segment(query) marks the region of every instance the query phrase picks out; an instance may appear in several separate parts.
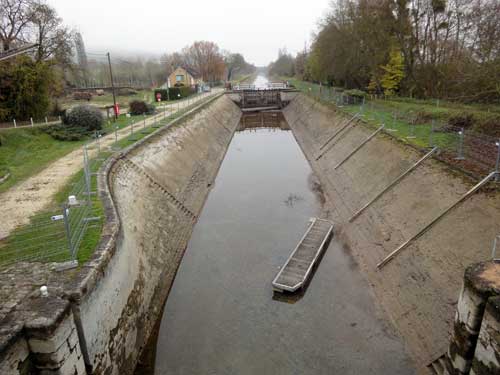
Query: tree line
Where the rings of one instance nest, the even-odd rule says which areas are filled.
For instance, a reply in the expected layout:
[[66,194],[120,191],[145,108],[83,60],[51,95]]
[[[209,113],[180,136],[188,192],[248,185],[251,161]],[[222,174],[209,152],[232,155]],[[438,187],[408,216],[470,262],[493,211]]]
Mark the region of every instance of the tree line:
[[[197,41],[177,52],[163,54],[158,58],[143,58],[139,56],[132,58],[117,57],[113,59],[113,72],[115,82],[119,85],[126,85],[136,87],[156,87],[166,83],[167,76],[179,66],[197,73],[204,82],[215,83],[233,79],[235,75],[246,75],[255,72],[255,66],[247,62],[241,54],[222,50],[216,43],[208,41]],[[79,77],[86,77],[77,84],[81,87],[87,86],[91,87],[109,85],[109,70],[107,61],[103,56],[98,57],[90,55],[83,60],[86,64],[79,64],[82,73]]]
[[[47,115],[51,108],[51,98],[63,95],[67,89],[103,86],[111,86],[107,56],[102,53],[87,52],[82,35],[77,31],[66,26],[56,10],[43,0],[0,0],[0,57],[5,53],[27,45],[36,45],[30,52],[0,62],[0,122],[33,118],[40,119]],[[209,41],[197,41],[178,52],[165,54],[158,58],[112,56],[112,65],[115,84],[120,85],[138,87],[152,87],[164,84],[169,73],[178,66],[182,66],[198,73],[205,82],[217,82],[229,79],[235,74],[249,74],[256,70],[254,66],[245,61],[242,55],[222,50],[217,44]]]
[[274,73],[295,75],[303,79],[349,88],[356,88],[380,94],[392,95],[396,94],[422,98],[431,97],[468,102],[492,102],[500,100],[500,2],[496,0],[337,0],[332,3],[327,16],[321,21],[318,33],[314,37],[310,48],[299,53],[294,57],[281,50],[277,60],[269,67]]

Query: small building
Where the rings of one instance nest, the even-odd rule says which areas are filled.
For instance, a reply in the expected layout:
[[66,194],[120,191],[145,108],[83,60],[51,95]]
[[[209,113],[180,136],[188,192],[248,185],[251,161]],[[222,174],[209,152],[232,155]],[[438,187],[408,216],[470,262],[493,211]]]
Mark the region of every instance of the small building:
[[185,86],[190,87],[194,87],[201,84],[202,80],[198,73],[190,69],[182,67],[178,67],[168,76],[168,87],[181,87]]

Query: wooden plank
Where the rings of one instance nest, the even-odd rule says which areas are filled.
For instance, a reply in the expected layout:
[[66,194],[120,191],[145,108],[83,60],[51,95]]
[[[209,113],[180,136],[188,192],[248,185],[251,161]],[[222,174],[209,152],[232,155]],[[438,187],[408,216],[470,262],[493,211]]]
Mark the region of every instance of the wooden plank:
[[318,260],[325,247],[327,241],[333,233],[333,226],[331,222],[322,219],[314,218],[303,236],[292,253],[276,276],[272,283],[274,290],[282,292],[284,291],[293,292],[303,287],[307,282],[311,274],[313,267]]

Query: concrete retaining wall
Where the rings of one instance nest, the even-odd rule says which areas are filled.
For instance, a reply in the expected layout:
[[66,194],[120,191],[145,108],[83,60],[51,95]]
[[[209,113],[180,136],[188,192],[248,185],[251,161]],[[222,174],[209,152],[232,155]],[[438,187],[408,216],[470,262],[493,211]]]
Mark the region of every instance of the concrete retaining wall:
[[384,134],[378,135],[338,169],[333,168],[374,131],[358,123],[335,139],[334,146],[317,161],[321,146],[349,117],[301,94],[284,110],[284,114],[299,143],[332,203],[330,217],[335,221],[340,237],[362,268],[377,297],[406,343],[418,364],[425,366],[446,352],[464,269],[470,264],[489,259],[492,240],[497,233],[500,214],[500,196],[483,189],[451,212],[380,271],[376,269],[377,263],[423,227],[471,187],[474,183],[465,177],[454,173],[446,166],[435,160],[428,160],[383,196],[352,223],[348,221],[353,214],[393,180],[422,156],[420,152]]
[[237,126],[241,115],[239,108],[227,97],[221,97],[176,124],[159,130],[108,161],[99,176],[99,192],[105,208],[106,218],[101,241],[91,260],[78,271],[69,271],[57,275],[61,280],[48,283],[50,297],[44,298],[35,290],[24,306],[12,311],[0,324],[0,374],[28,374],[32,370],[46,374],[131,374],[163,307],[192,230]]

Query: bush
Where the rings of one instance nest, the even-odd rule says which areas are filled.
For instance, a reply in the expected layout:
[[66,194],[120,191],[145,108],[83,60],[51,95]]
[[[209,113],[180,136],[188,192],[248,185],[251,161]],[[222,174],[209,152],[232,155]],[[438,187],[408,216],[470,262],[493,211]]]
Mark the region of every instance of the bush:
[[96,130],[101,130],[103,122],[103,117],[102,113],[99,108],[93,106],[87,105],[81,105],[73,108],[66,114],[66,121],[69,126],[76,128],[82,128],[88,132],[92,132]]
[[92,98],[92,94],[89,92],[74,92],[73,95],[73,99],[76,100],[85,100],[90,101]]
[[471,128],[475,122],[474,115],[471,113],[464,112],[456,115],[451,116],[448,120],[448,125],[449,125],[466,129]]
[[129,112],[133,115],[152,114],[156,111],[154,106],[143,101],[136,100],[129,102]]
[[90,133],[86,129],[77,127],[73,127],[63,123],[61,124],[56,124],[43,127],[40,128],[42,131],[48,134],[53,138],[57,140],[64,141],[78,141],[84,139]]
[[490,117],[477,122],[474,128],[477,132],[486,134],[488,136],[500,138],[500,116],[492,116]]
[[[161,93],[161,100],[163,101],[167,101],[169,97],[171,101],[172,100],[175,100],[187,97],[195,92],[195,90],[190,87],[172,87],[167,90],[168,89],[156,89],[154,92],[154,100],[157,101],[156,97],[157,93]],[[180,98],[179,96],[180,93]]]
[[356,89],[353,89],[349,90],[345,90],[343,93],[346,95],[357,98],[362,99],[367,97],[367,93],[363,91]]

